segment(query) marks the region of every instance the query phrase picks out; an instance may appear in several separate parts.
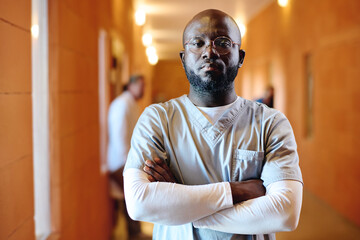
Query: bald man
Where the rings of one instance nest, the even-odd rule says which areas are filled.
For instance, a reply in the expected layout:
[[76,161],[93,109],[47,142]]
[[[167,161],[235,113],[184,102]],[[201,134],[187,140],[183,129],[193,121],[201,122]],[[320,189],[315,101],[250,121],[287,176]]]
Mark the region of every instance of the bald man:
[[296,228],[299,218],[302,199],[302,179],[293,131],[287,119],[282,113],[263,104],[244,99],[236,95],[234,88],[234,80],[244,60],[245,52],[240,49],[241,43],[240,31],[234,20],[224,12],[211,9],[199,13],[187,24],[183,36],[184,50],[180,52],[181,61],[190,84],[190,90],[188,94],[164,103],[151,105],[144,111],[134,130],[131,147],[124,172],[126,204],[130,215],[133,219],[154,222],[153,239],[206,239],[275,239],[275,233],[281,231],[290,231]]

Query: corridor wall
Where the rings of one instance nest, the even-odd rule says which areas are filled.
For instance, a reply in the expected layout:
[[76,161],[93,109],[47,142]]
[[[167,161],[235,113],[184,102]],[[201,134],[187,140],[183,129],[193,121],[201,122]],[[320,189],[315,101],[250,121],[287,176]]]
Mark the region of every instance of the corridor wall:
[[154,69],[154,75],[152,86],[152,102],[163,102],[168,100],[172,98],[175,98],[188,93],[189,89],[188,79],[187,81],[186,75],[181,63],[180,57],[175,60],[162,60],[158,62]]
[[100,172],[99,131],[98,79],[98,41],[100,28],[109,29],[111,22],[110,17],[105,17],[110,11],[110,1],[61,1],[56,0],[48,2],[49,10],[49,88],[50,104],[49,108],[50,118],[50,157],[52,234],[50,239],[108,239],[110,235],[110,202],[107,189],[107,174]]
[[0,239],[6,239],[10,240],[21,239],[35,239],[35,233],[33,215],[34,217],[33,170],[32,130],[31,81],[31,35],[30,31],[31,19],[31,0],[12,1],[8,0],[0,0],[0,117],[0,228]]
[[[251,99],[258,97],[266,85],[271,84],[275,86],[275,107],[285,112],[293,126],[297,140],[305,187],[345,217],[360,226],[360,205],[360,193],[357,184],[360,180],[360,159],[357,149],[360,144],[358,137],[360,130],[360,109],[358,105],[358,97],[360,93],[360,28],[360,0],[321,0],[317,1],[307,0],[290,0],[288,7],[282,8],[274,2],[247,24],[247,32],[244,38],[243,48],[247,51],[243,68],[240,72],[241,82],[239,92]],[[308,86],[309,71],[311,72],[312,86]],[[309,100],[312,106],[308,108]]]

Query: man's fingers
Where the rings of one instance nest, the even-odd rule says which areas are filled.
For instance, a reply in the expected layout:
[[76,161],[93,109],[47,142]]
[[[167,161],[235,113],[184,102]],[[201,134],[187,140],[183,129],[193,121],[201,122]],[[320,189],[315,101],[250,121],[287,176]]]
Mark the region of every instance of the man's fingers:
[[153,169],[147,166],[146,166],[143,168],[145,172],[149,175],[150,175],[157,181],[166,181],[164,177],[162,176],[157,172]]
[[169,174],[169,172],[164,169],[165,168],[159,167],[157,168],[156,169],[156,170],[160,175],[164,177],[164,179],[168,182],[173,182],[173,180]]
[[166,170],[170,170],[169,169],[166,163],[164,162],[166,161],[164,161],[159,158],[154,158],[155,163],[159,165]]
[[163,169],[159,169],[160,172],[159,173],[163,175],[168,182],[176,182],[176,180],[168,166],[165,161],[160,159],[161,158],[154,158],[155,163],[159,165]]
[[147,167],[152,170],[151,174],[149,169],[147,173],[153,176],[157,181],[176,182],[176,181],[171,172],[169,168],[164,161],[159,158],[154,158],[154,161],[146,160],[145,163],[146,167]]
[[154,161],[146,160],[145,162],[145,166],[146,165],[151,168],[155,168],[156,163],[152,162]]
[[156,182],[156,179],[150,175],[147,175],[147,179],[151,182]]

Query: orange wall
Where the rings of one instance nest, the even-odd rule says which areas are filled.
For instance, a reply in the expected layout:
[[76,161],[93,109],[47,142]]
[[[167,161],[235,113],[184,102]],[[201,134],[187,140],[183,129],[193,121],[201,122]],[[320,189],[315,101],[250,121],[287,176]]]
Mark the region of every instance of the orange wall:
[[49,53],[50,97],[50,118],[51,192],[53,239],[57,238],[69,240],[74,239],[109,239],[110,229],[110,204],[106,174],[100,174],[99,123],[98,92],[98,36],[100,27],[108,31],[111,23],[111,8],[110,1],[94,0],[89,1],[55,0],[49,2]]
[[[298,143],[300,157],[305,187],[330,205],[347,218],[360,225],[360,193],[358,189],[360,162],[360,158],[357,151],[360,142],[357,138],[360,132],[360,110],[357,99],[360,94],[360,17],[360,0],[321,0],[317,1],[309,0],[296,1],[290,0],[290,5],[285,8],[279,7],[275,2],[262,12],[248,24],[243,46],[247,54],[243,68],[240,74],[242,90],[242,94],[250,98],[258,97],[267,83],[272,80],[275,90],[275,107],[285,111],[293,126]],[[313,136],[309,138],[305,137],[305,57],[308,53],[313,56],[314,94],[314,105]]]
[[161,102],[166,101],[172,98],[175,98],[188,93],[189,89],[189,84],[187,79],[179,56],[179,59],[175,60],[165,60],[159,61],[155,68],[153,73],[152,94],[152,102]]
[[33,180],[32,147],[31,76],[31,36],[30,32],[31,18],[31,1],[27,0],[16,1],[4,0],[0,0],[0,116],[0,205],[0,239],[35,239],[34,221]]

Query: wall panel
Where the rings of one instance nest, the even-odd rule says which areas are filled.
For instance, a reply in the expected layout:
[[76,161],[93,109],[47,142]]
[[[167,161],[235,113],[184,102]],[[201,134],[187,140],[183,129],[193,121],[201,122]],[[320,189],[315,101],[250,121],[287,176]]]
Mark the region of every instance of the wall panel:
[[0,95],[0,111],[1,115],[0,122],[0,187],[0,239],[35,239],[34,222],[33,218],[34,212],[32,139],[32,122],[31,91],[31,38],[30,31],[31,9],[31,1],[27,0],[16,1],[4,0],[0,0]]

